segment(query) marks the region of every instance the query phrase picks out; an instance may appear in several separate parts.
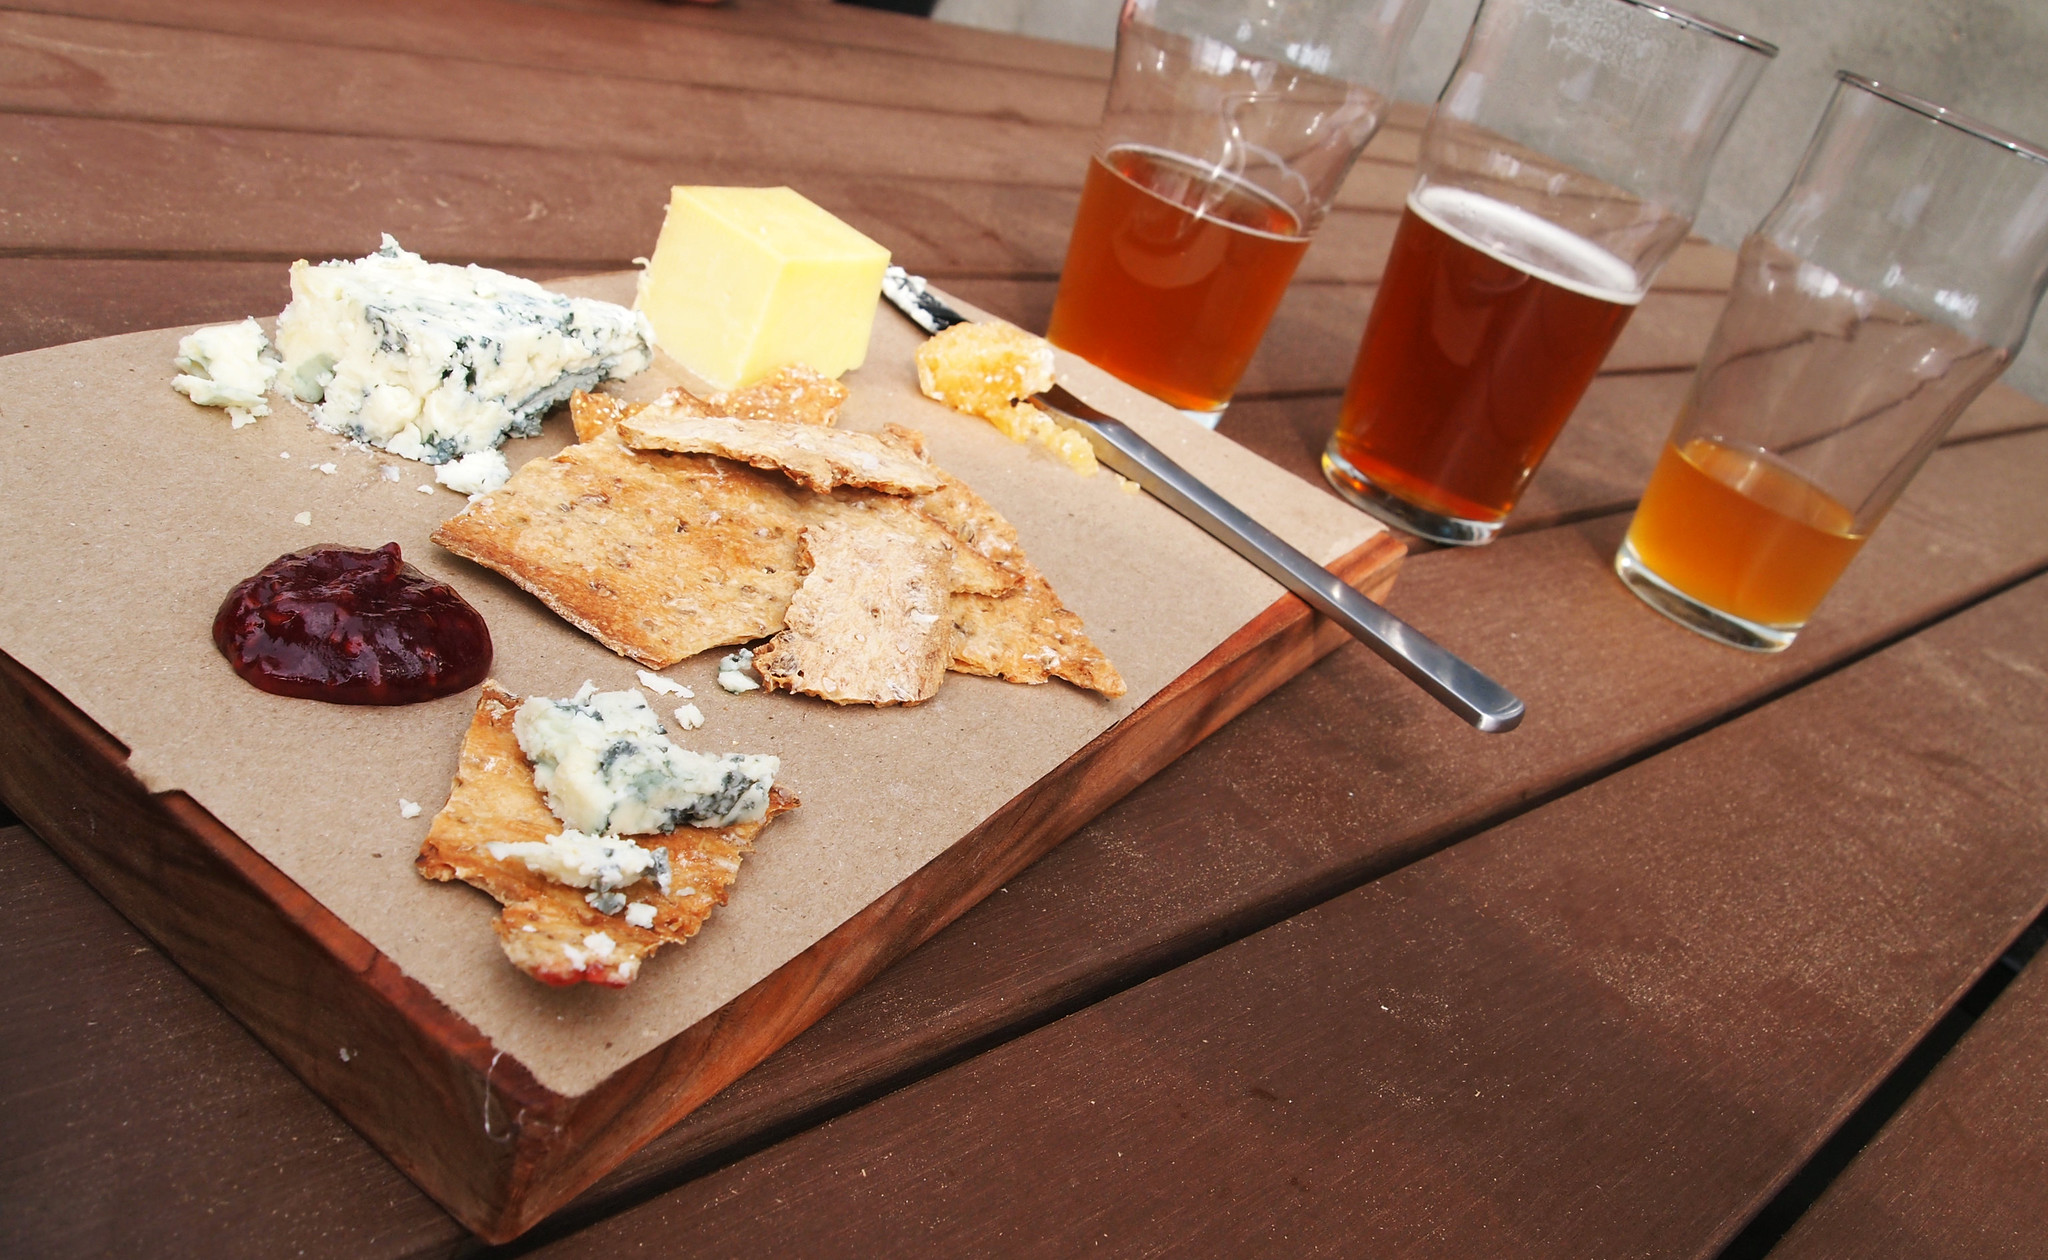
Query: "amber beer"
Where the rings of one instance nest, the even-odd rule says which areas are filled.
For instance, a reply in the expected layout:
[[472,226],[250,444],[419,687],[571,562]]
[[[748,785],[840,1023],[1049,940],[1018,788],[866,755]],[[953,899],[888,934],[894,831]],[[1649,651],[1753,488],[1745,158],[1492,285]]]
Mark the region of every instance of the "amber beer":
[[1122,145],[1091,161],[1048,329],[1049,340],[1174,406],[1198,412],[1219,411],[1228,403],[1309,242],[1295,213],[1263,191],[1162,150]]
[[1680,446],[1667,442],[1626,538],[1635,560],[1687,596],[1727,614],[1764,627],[1795,630],[1804,625],[1862,545],[1866,534],[1856,531],[1854,513],[1775,456],[1761,450],[1696,436]]
[[[1409,197],[1324,463],[1333,480],[1379,507],[1391,496],[1399,523],[1455,541],[1483,541],[1508,514],[1641,298],[1634,269],[1610,252],[1518,208],[1456,187],[1424,187]],[[1440,533],[1428,520],[1400,510],[1403,503],[1450,522]]]

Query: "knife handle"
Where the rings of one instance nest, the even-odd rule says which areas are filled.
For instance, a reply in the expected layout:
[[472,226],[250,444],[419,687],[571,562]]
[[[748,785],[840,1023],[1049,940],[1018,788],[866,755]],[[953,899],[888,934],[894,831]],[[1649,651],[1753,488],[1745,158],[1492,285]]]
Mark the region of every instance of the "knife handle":
[[1464,720],[1483,732],[1507,732],[1519,724],[1526,710],[1522,701],[1500,684],[1398,618],[1265,528],[1118,420],[1085,404],[1061,386],[1033,399],[1043,410],[1087,438],[1102,463],[1133,481],[1245,558],[1323,615],[1329,617]]

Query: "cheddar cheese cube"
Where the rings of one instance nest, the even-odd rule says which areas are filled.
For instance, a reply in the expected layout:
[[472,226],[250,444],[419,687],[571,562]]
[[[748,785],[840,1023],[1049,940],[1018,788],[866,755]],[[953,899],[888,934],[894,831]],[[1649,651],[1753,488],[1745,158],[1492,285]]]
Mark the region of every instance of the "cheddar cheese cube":
[[641,278],[637,305],[654,327],[660,347],[711,386],[723,390],[743,387],[784,365],[800,364],[832,378],[861,365],[865,357],[888,251],[789,188],[677,187],[654,253]]

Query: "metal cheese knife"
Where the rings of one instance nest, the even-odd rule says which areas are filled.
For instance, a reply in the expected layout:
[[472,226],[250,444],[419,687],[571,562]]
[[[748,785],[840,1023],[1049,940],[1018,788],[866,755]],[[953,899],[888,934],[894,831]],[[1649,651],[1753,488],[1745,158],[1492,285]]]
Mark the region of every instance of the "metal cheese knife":
[[[1385,610],[1259,524],[1121,422],[1056,386],[1031,400],[1056,422],[1084,436],[1103,465],[1131,480],[1218,539],[1324,615],[1332,619],[1453,712],[1482,732],[1506,732],[1519,724],[1525,712],[1523,703],[1504,687]],[[929,291],[924,280],[891,265],[883,282],[883,296],[929,334],[968,320]]]

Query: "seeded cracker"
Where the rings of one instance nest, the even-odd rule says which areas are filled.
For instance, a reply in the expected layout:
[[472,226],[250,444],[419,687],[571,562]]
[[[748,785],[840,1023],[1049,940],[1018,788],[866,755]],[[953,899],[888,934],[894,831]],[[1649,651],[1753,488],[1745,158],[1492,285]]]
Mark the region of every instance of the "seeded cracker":
[[702,399],[706,414],[749,419],[788,421],[828,427],[836,424],[841,407],[848,396],[847,387],[798,363],[781,368],[750,386]]
[[951,560],[943,549],[874,517],[864,524],[850,514],[846,519],[810,526],[804,532],[801,549],[808,572],[786,615],[786,628],[753,657],[766,689],[808,693],[838,704],[918,704],[937,693],[948,665],[954,633],[949,614]]
[[800,579],[796,544],[815,497],[776,476],[710,457],[630,451],[608,431],[546,459],[529,461],[501,488],[477,499],[434,531],[435,543],[508,576],[567,620],[615,651],[658,671],[714,646],[752,641],[776,632]]
[[[768,822],[744,823],[716,829],[679,826],[673,833],[633,838],[642,846],[666,849],[672,873],[668,895],[646,879],[623,889],[629,907],[652,906],[651,928],[634,926],[624,914],[602,915],[587,902],[583,890],[548,880],[517,860],[492,858],[486,847],[491,842],[541,842],[563,830],[533,782],[533,772],[512,729],[520,700],[487,680],[462,747],[449,801],[435,817],[415,864],[422,877],[435,880],[463,879],[495,897],[504,907],[495,927],[508,958],[529,975],[550,984],[594,983],[619,988],[633,980],[644,958],[666,943],[682,943],[698,930],[717,906],[724,904],[743,857]],[[797,806],[796,799],[779,787],[771,789],[768,819]]]
[[634,409],[606,395],[576,395],[570,409],[581,440],[550,459],[528,461],[503,488],[480,497],[434,531],[437,544],[505,575],[607,647],[657,670],[713,647],[758,640],[778,632],[802,577],[797,543],[804,525],[852,512],[883,512],[899,525],[947,547],[953,559],[952,589],[993,595],[1016,587],[1019,579],[895,497],[845,489],[830,497],[811,493],[776,475],[710,456],[631,451],[612,430]]
[[[801,365],[788,365],[746,388],[699,398],[678,385],[665,392],[661,399],[682,414],[794,422],[826,427],[835,425],[848,394],[848,388]],[[571,411],[578,441],[588,441],[603,429],[645,409],[647,404],[631,404],[608,394],[579,392],[571,397]]]
[[937,472],[922,459],[886,445],[872,435],[803,423],[686,414],[665,398],[618,422],[620,438],[636,449],[715,455],[784,473],[799,484],[821,492],[840,486],[864,487],[897,494],[928,493],[941,485]]
[[[1055,676],[1114,699],[1128,690],[1119,673],[1086,633],[1081,618],[1065,608],[1050,585],[1023,554],[1014,528],[989,504],[957,478],[941,472],[942,488],[909,501],[920,512],[938,521],[973,550],[1005,568],[1019,580],[1018,589],[1001,597],[956,592],[951,601],[951,614],[958,632],[950,668],[957,672],[1002,678],[1016,683],[1037,684]],[[885,440],[901,449],[922,453],[923,439],[915,430],[892,424],[885,429]]]

